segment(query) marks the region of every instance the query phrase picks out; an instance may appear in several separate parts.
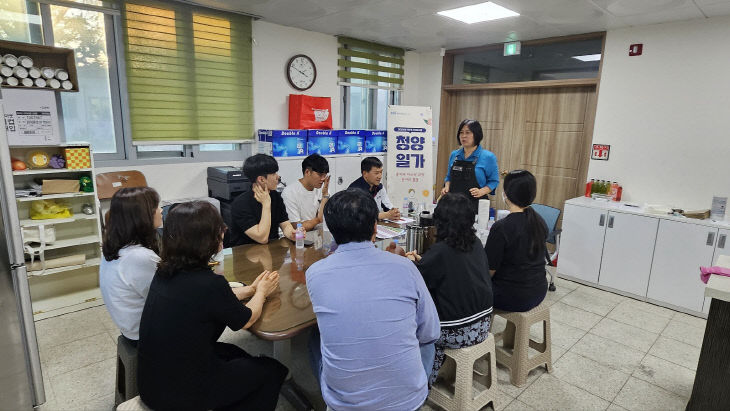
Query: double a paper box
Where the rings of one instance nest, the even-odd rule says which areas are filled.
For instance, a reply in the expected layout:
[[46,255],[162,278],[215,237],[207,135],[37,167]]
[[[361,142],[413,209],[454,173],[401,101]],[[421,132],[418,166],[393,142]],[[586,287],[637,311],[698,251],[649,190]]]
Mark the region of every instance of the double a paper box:
[[308,132],[307,151],[308,155],[315,154],[325,155],[336,154],[337,150],[336,146],[337,142],[337,131],[333,130],[309,130]]
[[337,138],[337,154],[352,154],[363,153],[365,145],[364,136],[364,130],[337,130],[338,135]]
[[[261,152],[262,145],[266,151],[270,143],[270,153],[266,153],[278,157],[306,156],[307,130],[258,130],[259,142],[259,152]],[[269,143],[263,145],[260,142]]]
[[388,150],[386,148],[387,144],[387,132],[384,130],[364,130],[365,138],[365,152],[371,153],[376,152],[384,152]]

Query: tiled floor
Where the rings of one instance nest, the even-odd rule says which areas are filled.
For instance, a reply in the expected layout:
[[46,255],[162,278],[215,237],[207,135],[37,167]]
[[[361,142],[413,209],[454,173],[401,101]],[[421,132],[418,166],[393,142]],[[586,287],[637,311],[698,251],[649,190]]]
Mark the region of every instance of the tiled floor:
[[[510,385],[506,368],[498,367],[499,410],[683,410],[691,392],[706,320],[557,278],[557,291],[548,293],[551,310],[554,373],[548,375],[542,368],[532,371],[525,387],[518,388]],[[117,330],[103,306],[36,322],[48,402],[40,410],[109,410],[113,408]],[[309,369],[306,353],[307,333],[293,339],[291,370],[295,380],[299,383],[318,409],[323,409],[319,388]],[[250,352],[271,355],[272,345],[245,332],[234,333],[227,329],[222,337],[223,341],[234,343]],[[276,410],[292,410],[291,406],[282,397]],[[497,317],[494,326],[496,332],[505,325]],[[536,327],[532,332],[536,336],[541,334]]]

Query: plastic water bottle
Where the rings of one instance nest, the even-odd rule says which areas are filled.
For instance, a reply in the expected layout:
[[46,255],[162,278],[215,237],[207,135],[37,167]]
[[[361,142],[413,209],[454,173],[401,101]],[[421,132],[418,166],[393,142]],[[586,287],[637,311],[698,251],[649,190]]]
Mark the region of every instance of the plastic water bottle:
[[408,197],[404,197],[403,205],[402,207],[401,214],[402,218],[404,218],[408,216],[409,212],[409,202]]
[[304,239],[305,235],[303,227],[301,223],[297,223],[297,228],[295,233],[296,247],[298,249],[303,249],[304,247]]
[[490,217],[487,226],[487,230],[491,230],[491,229],[495,222],[495,218],[494,217]]

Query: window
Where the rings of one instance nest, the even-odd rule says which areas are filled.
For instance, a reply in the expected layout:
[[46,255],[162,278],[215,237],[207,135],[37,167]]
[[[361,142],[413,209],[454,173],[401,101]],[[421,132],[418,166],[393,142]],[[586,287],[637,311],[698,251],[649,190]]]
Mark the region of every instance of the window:
[[339,83],[342,87],[342,124],[344,128],[361,129],[386,129],[386,115],[388,105],[399,104],[403,80],[404,68],[403,49],[378,44],[340,36],[339,41],[341,45],[338,51],[340,55],[338,76],[342,79]]

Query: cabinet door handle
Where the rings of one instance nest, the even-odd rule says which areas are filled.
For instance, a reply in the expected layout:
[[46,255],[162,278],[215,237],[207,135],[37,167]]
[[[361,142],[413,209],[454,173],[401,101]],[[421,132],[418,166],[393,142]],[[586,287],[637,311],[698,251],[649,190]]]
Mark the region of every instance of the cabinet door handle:
[[726,234],[723,234],[719,236],[718,243],[717,247],[724,250],[726,241],[727,236]]
[[343,179],[342,177],[338,177],[338,181],[337,179],[338,185],[342,185],[343,183]]
[[605,214],[601,214],[599,221],[599,226],[604,226],[605,222]]
[[614,220],[614,216],[612,215],[613,216],[609,216],[608,223],[608,228],[613,228]]
[[715,245],[714,244],[714,240],[715,234],[714,232],[709,232],[707,238],[707,240],[706,245],[711,246]]

